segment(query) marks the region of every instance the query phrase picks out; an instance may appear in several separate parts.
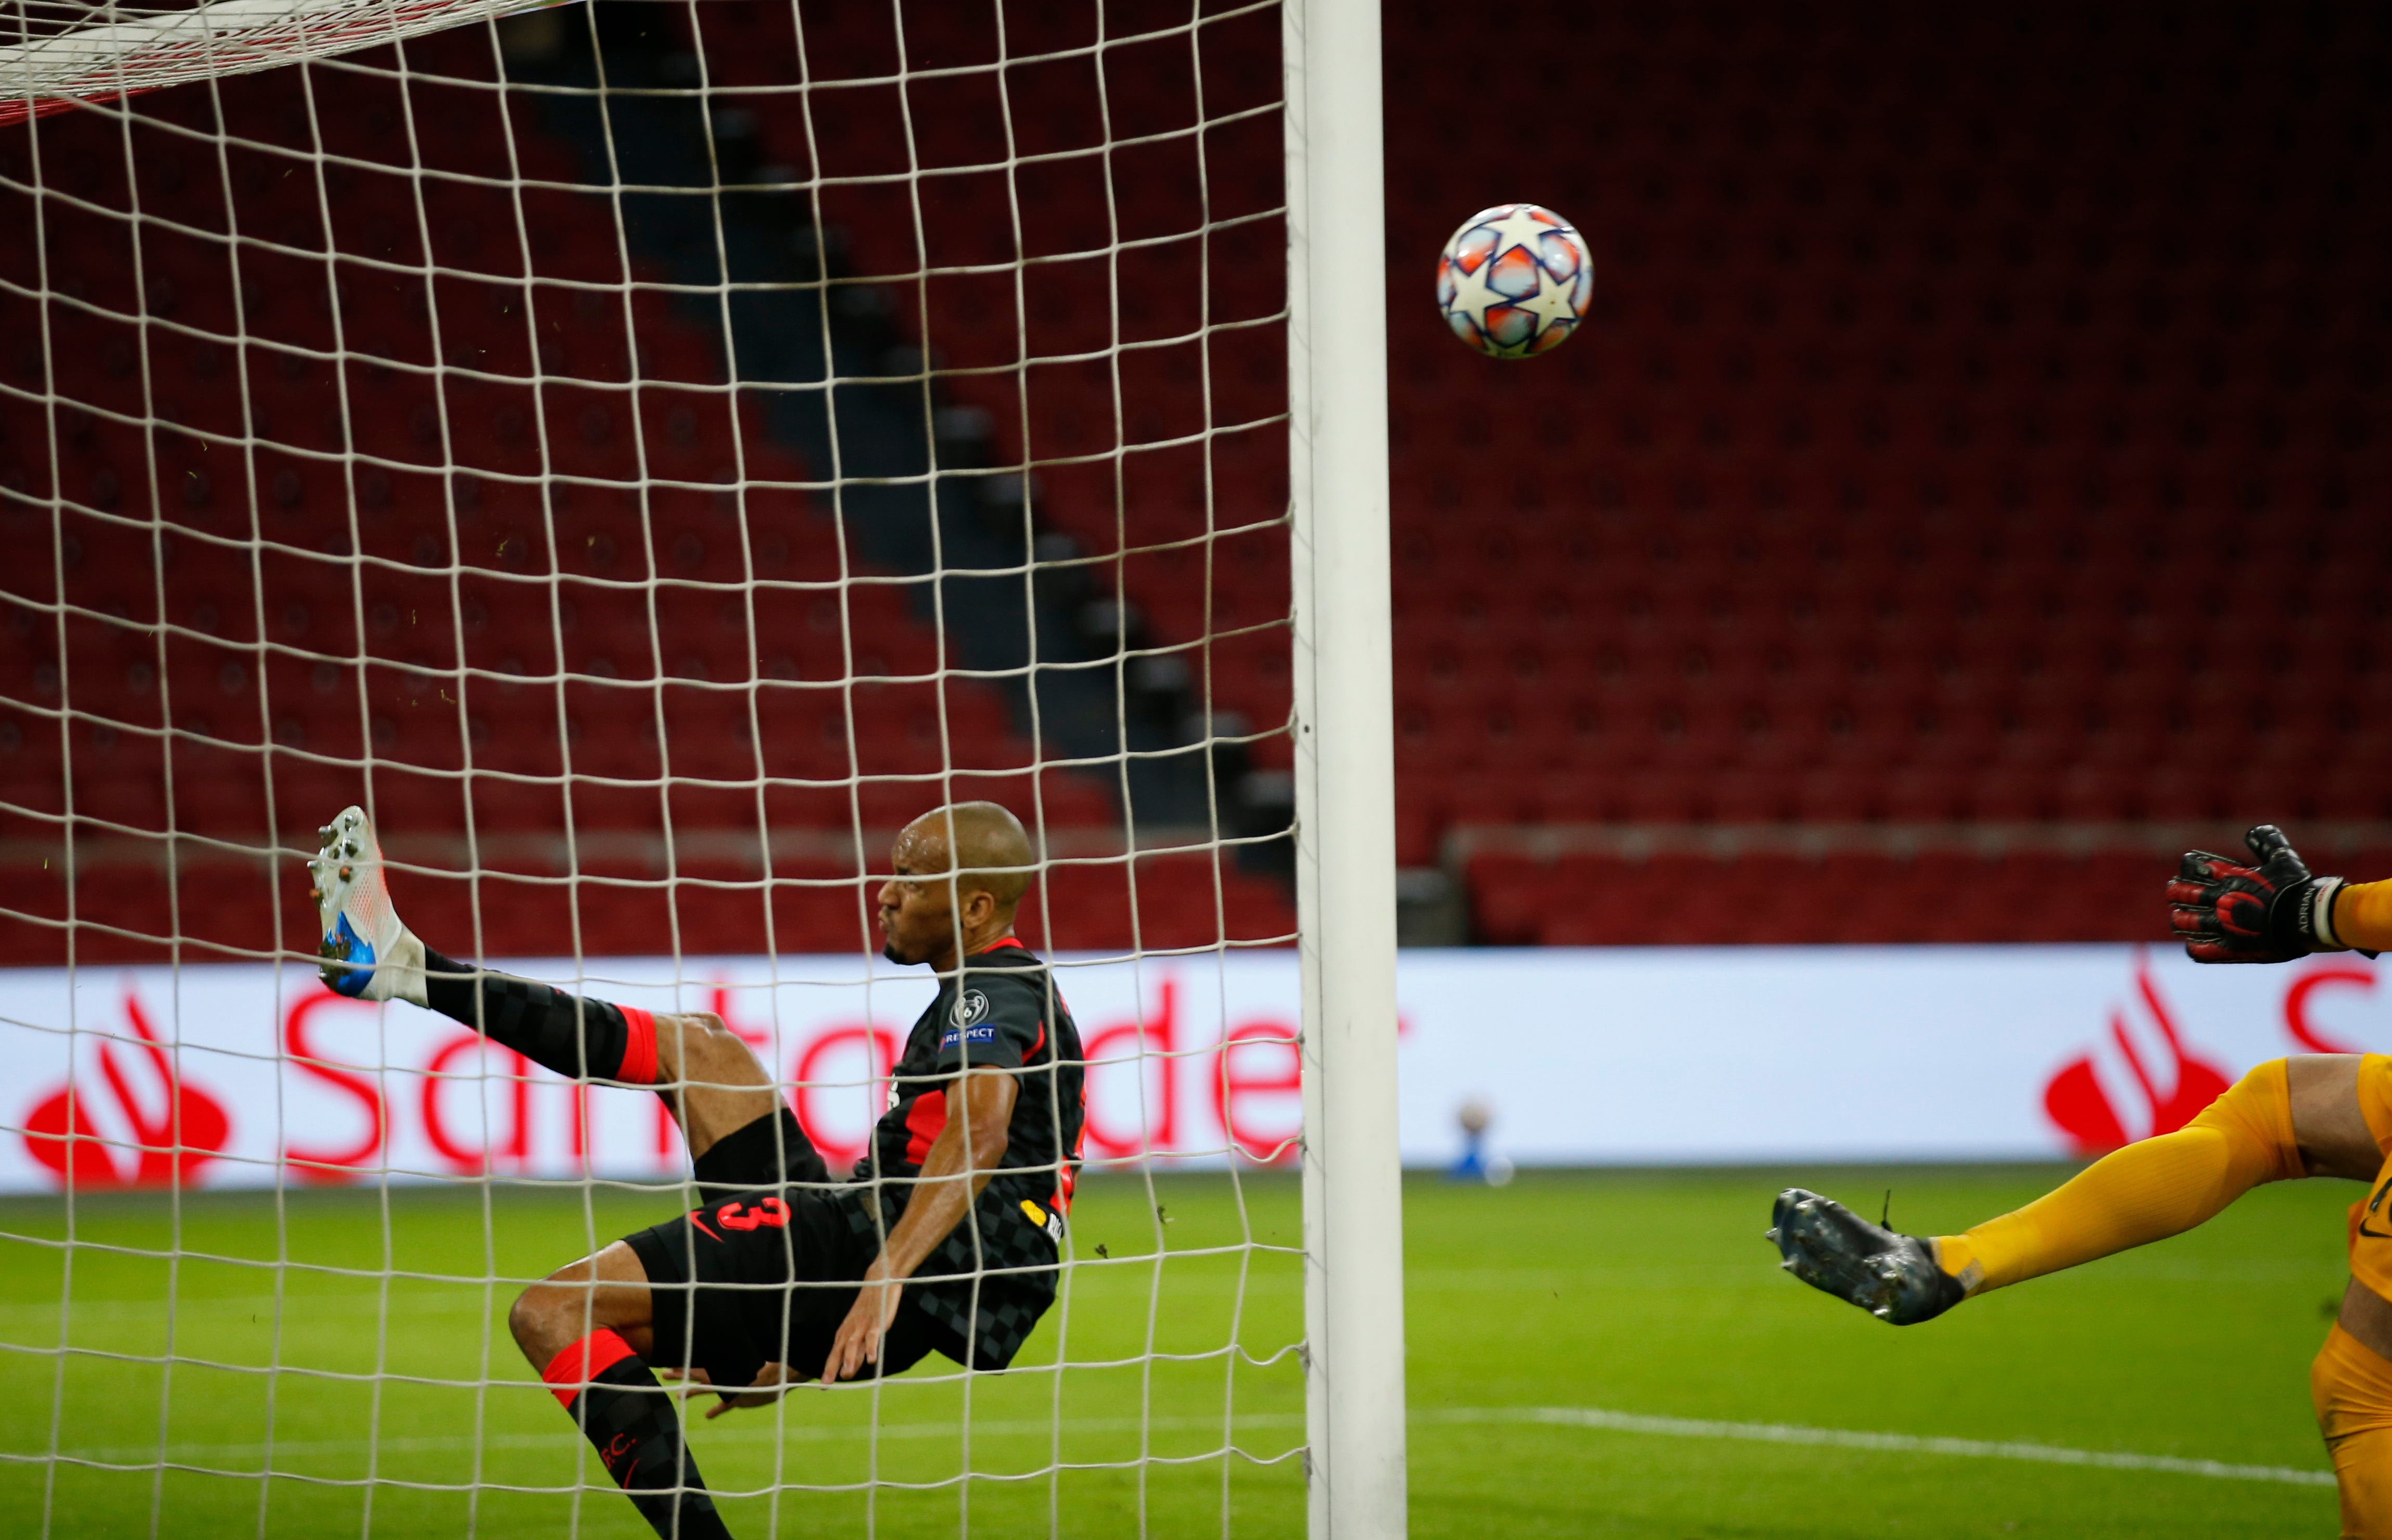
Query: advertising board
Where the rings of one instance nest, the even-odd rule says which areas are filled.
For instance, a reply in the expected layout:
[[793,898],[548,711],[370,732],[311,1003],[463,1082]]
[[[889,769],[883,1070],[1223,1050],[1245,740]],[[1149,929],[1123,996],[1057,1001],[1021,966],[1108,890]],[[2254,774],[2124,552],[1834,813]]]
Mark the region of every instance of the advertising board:
[[[1402,1150],[1408,1164],[1444,1165],[1461,1149],[1457,1112],[1475,1100],[1491,1113],[1490,1153],[1522,1164],[2050,1158],[2088,1152],[2179,1126],[2254,1063],[2288,1053],[2392,1049],[2392,1016],[2373,963],[2350,953],[2275,968],[2199,968],[2170,949],[2087,946],[1428,951],[1404,953],[1399,975]],[[79,1184],[272,1185],[470,1178],[673,1180],[685,1167],[677,1134],[656,1096],[622,1088],[577,1088],[432,1012],[333,997],[303,967],[227,965],[49,970],[0,971],[0,1191],[56,1191],[72,1160]],[[1300,1129],[1296,959],[1286,951],[1124,961],[1067,958],[1058,971],[1090,1062],[1085,1155],[1097,1171],[1149,1155],[1179,1165],[1291,1161]],[[658,960],[519,961],[505,967],[629,1004],[719,1012],[782,1080],[805,1129],[838,1169],[855,1158],[886,1096],[885,1073],[933,986],[927,977],[850,957]]]

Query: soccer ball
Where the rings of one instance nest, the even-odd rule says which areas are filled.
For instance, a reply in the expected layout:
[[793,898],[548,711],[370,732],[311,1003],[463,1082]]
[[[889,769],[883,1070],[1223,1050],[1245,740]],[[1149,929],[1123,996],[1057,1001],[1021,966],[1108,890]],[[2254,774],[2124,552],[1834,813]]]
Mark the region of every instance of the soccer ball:
[[1487,209],[1466,220],[1447,243],[1437,268],[1438,306],[1457,337],[1482,353],[1497,358],[1522,358],[1548,352],[1566,340],[1589,308],[1593,282],[1592,262],[1582,235],[1558,215],[1535,204],[1514,203]]

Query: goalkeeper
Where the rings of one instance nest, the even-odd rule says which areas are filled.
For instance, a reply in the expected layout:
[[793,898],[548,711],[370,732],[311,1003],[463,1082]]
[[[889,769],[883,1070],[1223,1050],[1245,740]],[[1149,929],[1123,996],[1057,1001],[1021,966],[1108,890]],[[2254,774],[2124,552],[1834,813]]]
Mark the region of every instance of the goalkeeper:
[[901,1372],[932,1351],[982,1370],[1006,1368],[1055,1296],[1060,1243],[1079,1158],[1084,1068],[1077,1032],[1042,963],[1013,937],[1014,915],[1034,863],[1023,827],[1001,806],[968,802],[928,812],[899,834],[877,912],[890,961],[931,966],[942,983],[891,1071],[890,1103],[851,1181],[835,1181],[752,1052],[712,1014],[658,1014],[584,998],[450,960],[422,944],[395,915],[374,833],[356,807],[326,827],[310,868],[324,925],[325,982],[343,995],[427,1005],[567,1078],[655,1088],[679,1123],[693,1160],[698,1207],[618,1241],[526,1288],[509,1313],[514,1337],[643,1516],[667,1540],[728,1537],[652,1366],[718,1394],[709,1415],[773,1402],[792,1383]]
[[[1975,1295],[2175,1235],[2204,1222],[2256,1184],[2307,1175],[2372,1181],[2371,1194],[2349,1211],[2350,1283],[2311,1372],[2312,1401],[2338,1477],[2345,1536],[2392,1537],[2392,1057],[2372,1054],[2294,1056],[2259,1065],[2183,1129],[2117,1150],[2039,1200],[1956,1236],[1919,1237],[1888,1232],[1820,1196],[1792,1188],[1777,1197],[1770,1235],[1794,1275],[1898,1326],[1929,1320]],[[2336,877],[2314,877],[2279,829],[2264,824],[2248,832],[2249,861],[2191,851],[2166,890],[2174,928],[2191,957],[2203,963],[2282,963],[2315,951],[2392,949],[2392,881],[2353,885]]]

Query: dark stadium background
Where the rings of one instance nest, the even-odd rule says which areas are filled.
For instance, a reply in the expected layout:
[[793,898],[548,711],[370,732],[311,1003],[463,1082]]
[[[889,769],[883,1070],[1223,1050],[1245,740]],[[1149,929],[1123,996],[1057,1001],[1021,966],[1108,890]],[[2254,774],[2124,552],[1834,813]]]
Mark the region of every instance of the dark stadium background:
[[[1450,9],[1390,6],[1386,68],[1399,848],[1407,940],[1506,944],[2156,939],[2173,852],[2271,818],[2354,875],[2392,872],[2386,267],[2386,13],[2360,6],[1518,6],[1461,22]],[[852,477],[975,469],[1020,462],[1024,409],[1003,376],[923,375],[919,259],[901,185],[834,195],[822,239],[788,192],[726,195],[722,241],[734,275],[838,280],[736,305],[741,402],[684,387],[725,379],[722,330],[701,304],[540,289],[536,400],[513,212],[499,189],[426,184],[436,255],[442,353],[521,382],[427,381],[434,334],[423,284],[348,259],[327,303],[322,204],[343,257],[422,260],[412,188],[367,163],[313,172],[307,100],[289,71],[224,84],[232,199],[242,226],[289,249],[245,257],[247,348],[121,319],[140,311],[229,336],[236,299],[222,245],[151,223],[133,261],[124,141],[106,119],[71,112],[0,139],[0,171],[72,193],[46,209],[48,282],[76,304],[0,291],[0,961],[63,962],[72,785],[78,960],[222,959],[310,940],[292,846],[364,786],[354,762],[369,742],[395,853],[482,881],[412,879],[410,915],[499,954],[620,951],[759,950],[767,887],[782,951],[862,945],[846,792],[774,785],[758,807],[744,686],[756,684],[769,771],[827,781],[860,769],[864,822],[879,832],[934,799],[943,753],[976,791],[1027,803],[1034,720],[1045,752],[1094,763],[1037,775],[1054,852],[1120,851],[1125,798],[1143,843],[1222,834],[1249,844],[1138,860],[1142,944],[1214,939],[1216,866],[1232,939],[1293,930],[1280,830],[1288,814],[1282,438],[1268,423],[1137,460],[1118,499],[1101,462],[850,491],[846,536],[800,495],[707,491],[728,478],[823,479],[832,453],[822,360],[888,381],[837,392],[838,465]],[[812,137],[786,94],[701,116],[683,100],[621,96],[610,104],[628,177],[690,187],[904,168],[894,88],[818,93]],[[1471,211],[1517,198],[1548,203],[1588,232],[1599,272],[1586,333],[1536,362],[1488,363],[1453,343],[1430,304],[1436,248]],[[1216,425],[1268,420],[1283,393],[1275,334],[1257,325],[1125,364],[1124,431],[1152,441]],[[344,80],[320,131],[351,162],[410,163],[509,176],[508,139],[481,94]],[[1216,322],[1267,318],[1281,301],[1280,228],[1268,216],[1124,259],[1125,335],[1189,327],[1201,265]],[[1025,415],[1040,459],[1101,452],[1116,433],[1103,360],[1039,371]],[[539,276],[622,280],[609,203],[557,191],[526,201]],[[1190,228],[1198,163],[1178,139],[1121,153],[1111,184],[1124,238]],[[683,8],[604,4],[606,73],[618,87],[696,84]],[[931,285],[932,369],[984,366],[1014,347],[1009,278]],[[1045,264],[1025,278],[1034,349],[1101,348],[1113,307],[1101,262]],[[1124,47],[1106,67],[1114,139],[1180,126],[1193,110],[1183,47]],[[195,229],[227,225],[212,146],[140,129],[141,207]],[[1278,199],[1279,124],[1269,111],[1216,129],[1202,170],[1216,219],[1265,213]],[[696,200],[626,200],[632,274],[708,283],[722,259]],[[1101,164],[1046,162],[1019,189],[1034,252],[1088,246],[1107,228]],[[734,85],[793,78],[786,6],[708,6],[708,78]],[[522,174],[591,183],[606,174],[593,110],[553,97],[514,113]],[[1123,865],[1095,861],[1051,878],[1053,945],[1120,948],[1134,938]],[[1211,28],[1202,84],[1216,117],[1274,96],[1278,19],[1261,12]],[[940,178],[924,240],[942,264],[1008,257],[1002,178]],[[996,104],[962,81],[917,84],[913,123],[925,166],[985,161]],[[1037,677],[841,686],[840,611],[828,591],[742,606],[743,563],[760,577],[825,581],[848,567],[856,673],[902,677],[948,664]],[[809,5],[812,68],[885,72],[895,59],[884,10]],[[1014,107],[1025,153],[1096,142],[1075,93],[1027,82]],[[359,472],[269,448],[243,467],[186,430],[240,431],[242,377],[261,439],[419,466]],[[987,57],[987,22],[910,6],[915,69]],[[587,84],[597,67],[572,12],[555,39],[520,41],[516,79]],[[488,78],[485,34],[471,29],[408,46],[422,69]],[[143,110],[213,130],[210,93],[185,86]],[[35,287],[34,243],[0,243],[0,277]],[[560,737],[580,773],[672,789],[578,781],[567,851]],[[520,482],[541,467],[584,478],[548,501]],[[41,402],[45,322],[57,364],[55,435]],[[338,309],[346,371],[282,344],[326,348]],[[1039,7],[1018,6],[1009,45],[1035,49]],[[1036,581],[956,575],[1036,559]]]

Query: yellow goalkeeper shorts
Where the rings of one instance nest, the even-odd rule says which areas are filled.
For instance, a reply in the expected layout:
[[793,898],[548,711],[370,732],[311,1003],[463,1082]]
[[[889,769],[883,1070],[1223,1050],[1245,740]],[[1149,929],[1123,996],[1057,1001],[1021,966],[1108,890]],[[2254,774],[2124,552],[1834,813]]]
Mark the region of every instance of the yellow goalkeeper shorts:
[[2347,1540],[2392,1540],[2392,1365],[2335,1325],[2311,1365],[2311,1390],[2317,1417],[2336,1472],[2341,1499],[2342,1534]]

